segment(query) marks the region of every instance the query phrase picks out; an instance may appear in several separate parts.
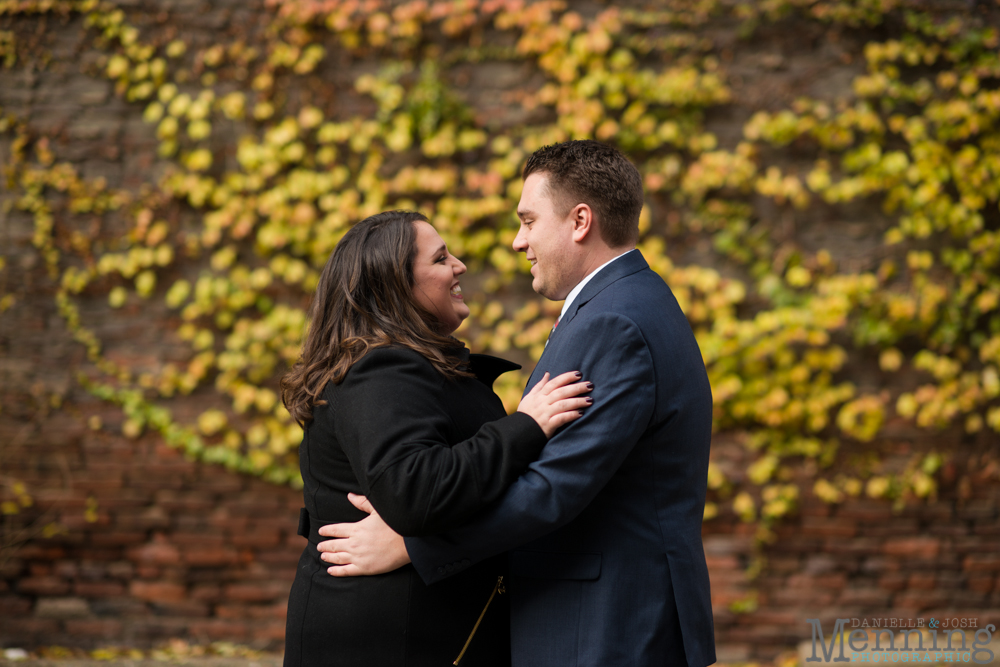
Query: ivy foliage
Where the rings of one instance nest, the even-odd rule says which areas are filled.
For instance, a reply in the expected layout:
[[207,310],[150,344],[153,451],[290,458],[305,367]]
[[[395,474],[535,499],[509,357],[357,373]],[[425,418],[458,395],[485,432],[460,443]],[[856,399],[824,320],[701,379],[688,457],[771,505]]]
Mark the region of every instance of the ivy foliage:
[[[454,253],[483,277],[483,298],[459,333],[478,351],[538,358],[558,307],[524,291],[525,260],[511,250],[522,163],[538,147],[566,139],[593,138],[618,145],[639,164],[648,194],[639,249],[674,291],[699,340],[713,388],[716,432],[740,442],[751,462],[744,470],[710,469],[708,519],[727,510],[756,525],[759,540],[808,493],[832,504],[860,494],[904,503],[934,496],[946,452],[922,452],[898,470],[880,465],[878,444],[888,420],[903,420],[925,430],[1000,431],[1000,304],[998,200],[1000,196],[1000,39],[995,8],[937,15],[932,8],[896,0],[770,0],[754,3],[664,0],[658,12],[611,7],[584,16],[560,0],[380,0],[270,1],[271,23],[257,40],[222,42],[201,48],[135,25],[125,10],[98,0],[0,0],[0,16],[12,24],[48,15],[84,16],[95,46],[105,54],[100,72],[154,129],[168,173],[134,192],[84,178],[22,120],[7,115],[1,122],[13,149],[4,173],[18,208],[35,218],[34,244],[57,285],[55,303],[90,360],[79,381],[95,395],[123,406],[126,437],[151,429],[192,456],[282,483],[300,483],[295,455],[301,432],[280,404],[275,381],[295,360],[307,325],[306,306],[328,254],[353,222],[387,208],[416,208],[428,214]],[[736,25],[744,40],[763,28],[792,20],[865,36],[862,67],[843,100],[798,99],[787,108],[759,110],[726,142],[707,129],[709,114],[732,105],[734,88],[710,26]],[[105,294],[110,308],[163,306],[177,316],[175,335],[191,349],[187,361],[141,370],[114,362],[79,313],[79,298]],[[881,208],[886,224],[872,264],[859,268],[833,249],[811,248],[781,231],[789,219],[809,222],[814,211],[846,211],[859,204]],[[456,69],[492,65],[519,66],[531,74],[503,102],[526,119],[511,128],[474,107],[460,94]],[[335,78],[359,63],[369,64],[337,98],[358,100],[359,113],[302,91]],[[81,221],[116,217],[127,219],[128,233],[113,243],[93,243]],[[208,408],[188,424],[173,417],[172,401],[190,393],[205,396]],[[25,59],[14,30],[0,31],[0,61],[12,68]],[[497,388],[512,409],[527,375],[506,375]],[[690,238],[706,239],[712,261],[682,262]],[[848,460],[840,453],[846,444],[874,455]],[[0,297],[0,311],[16,306],[10,293]],[[851,380],[863,365],[865,384]]]

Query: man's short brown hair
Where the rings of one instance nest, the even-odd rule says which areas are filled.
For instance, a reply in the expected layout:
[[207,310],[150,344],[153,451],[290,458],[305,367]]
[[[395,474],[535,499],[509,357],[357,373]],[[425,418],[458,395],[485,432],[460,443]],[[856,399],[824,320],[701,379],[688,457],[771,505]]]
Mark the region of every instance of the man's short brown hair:
[[586,203],[594,212],[601,238],[612,248],[633,244],[638,240],[638,223],[643,204],[642,179],[636,167],[616,148],[591,140],[574,140],[543,147],[531,155],[525,164],[522,176],[525,180],[531,173],[543,173],[549,176],[548,184],[557,207],[561,207],[565,213],[578,203]]

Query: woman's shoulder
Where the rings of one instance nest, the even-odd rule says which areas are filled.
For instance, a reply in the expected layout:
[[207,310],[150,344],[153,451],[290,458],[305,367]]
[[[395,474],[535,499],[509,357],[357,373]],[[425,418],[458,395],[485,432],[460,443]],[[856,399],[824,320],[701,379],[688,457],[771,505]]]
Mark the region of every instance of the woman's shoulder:
[[434,371],[434,367],[430,360],[422,353],[402,345],[396,344],[391,344],[371,348],[359,359],[352,366],[347,373],[356,372],[405,371]]
[[357,388],[392,384],[401,390],[414,384],[426,387],[438,385],[444,378],[423,354],[401,345],[391,344],[370,349],[350,367],[339,383],[329,382],[324,390],[324,394],[336,394],[346,390],[356,390]]

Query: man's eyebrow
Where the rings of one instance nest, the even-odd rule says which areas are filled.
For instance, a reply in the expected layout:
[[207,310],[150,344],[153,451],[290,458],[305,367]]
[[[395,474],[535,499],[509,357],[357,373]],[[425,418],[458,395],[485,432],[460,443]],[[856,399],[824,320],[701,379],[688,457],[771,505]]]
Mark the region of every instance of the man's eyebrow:
[[533,215],[534,213],[533,211],[524,209],[518,209],[516,213],[518,217],[522,219],[529,216]]

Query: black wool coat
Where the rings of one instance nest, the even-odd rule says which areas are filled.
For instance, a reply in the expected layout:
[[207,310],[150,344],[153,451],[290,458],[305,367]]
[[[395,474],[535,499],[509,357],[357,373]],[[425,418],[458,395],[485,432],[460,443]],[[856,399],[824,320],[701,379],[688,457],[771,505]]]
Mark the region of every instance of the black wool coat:
[[[406,348],[396,346],[372,349],[350,369],[340,384],[329,383],[323,394],[326,405],[316,406],[300,447],[300,464],[304,486],[305,520],[300,529],[308,538],[289,597],[284,666],[437,666],[450,664],[458,655],[498,580],[506,571],[506,555],[485,560],[438,584],[426,586],[411,565],[383,575],[343,578],[330,576],[314,545],[323,540],[316,532],[322,524],[359,521],[366,516],[347,501],[347,492],[366,495],[389,526],[404,536],[429,535],[462,525],[478,511],[497,499],[539,453],[547,440],[534,419],[519,412],[508,417],[491,384],[501,374],[519,366],[490,356],[464,354],[473,377],[450,379],[438,372],[424,356]],[[505,666],[510,664],[509,611],[505,594],[494,598],[464,658],[461,667]]]

